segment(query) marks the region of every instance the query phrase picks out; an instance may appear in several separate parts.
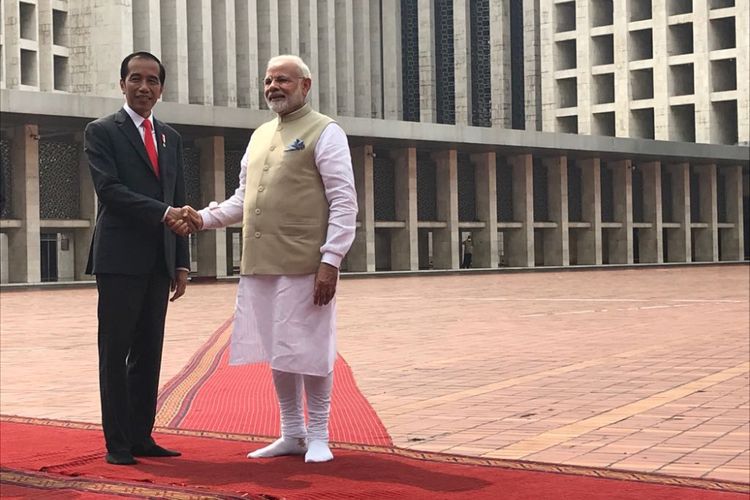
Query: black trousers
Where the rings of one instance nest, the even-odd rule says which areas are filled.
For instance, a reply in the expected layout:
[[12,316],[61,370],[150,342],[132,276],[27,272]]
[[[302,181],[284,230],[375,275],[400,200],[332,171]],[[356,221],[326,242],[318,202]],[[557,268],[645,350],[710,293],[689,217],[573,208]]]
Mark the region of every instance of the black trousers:
[[463,260],[461,267],[466,269],[471,268],[472,262],[472,254],[470,253],[464,253]]
[[130,452],[133,445],[147,446],[153,442],[151,435],[154,423],[164,334],[164,329],[171,279],[164,271],[146,275],[97,274],[96,278],[99,297],[98,308],[98,335],[100,391],[103,429],[108,452]]

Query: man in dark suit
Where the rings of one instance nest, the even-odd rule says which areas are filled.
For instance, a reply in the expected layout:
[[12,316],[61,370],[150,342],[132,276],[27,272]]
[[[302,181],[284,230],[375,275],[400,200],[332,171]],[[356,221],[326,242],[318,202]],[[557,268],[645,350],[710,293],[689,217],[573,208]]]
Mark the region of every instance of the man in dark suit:
[[[151,111],[161,95],[165,77],[165,69],[156,57],[146,52],[135,52],[122,61],[120,85],[127,102],[118,112],[90,123],[85,129],[85,148],[98,200],[98,214],[86,273],[96,275],[98,294],[98,342],[102,421],[107,450],[106,461],[118,465],[136,464],[135,456],[180,456],[179,452],[166,449],[156,444],[151,435],[154,424],[167,304],[183,295],[186,287],[189,266],[188,239],[171,232],[166,223],[181,216],[179,208],[185,204],[185,194],[181,137],[173,128],[155,119]],[[175,293],[169,298],[170,289]]]

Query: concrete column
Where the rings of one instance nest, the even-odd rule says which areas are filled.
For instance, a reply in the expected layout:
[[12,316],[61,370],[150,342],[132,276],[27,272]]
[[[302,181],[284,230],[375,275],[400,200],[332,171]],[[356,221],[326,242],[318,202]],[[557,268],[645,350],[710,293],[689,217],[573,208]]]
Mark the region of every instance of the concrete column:
[[188,55],[189,103],[196,104],[211,105],[214,101],[212,44],[211,2],[207,0],[194,0],[188,3],[187,19],[188,23]]
[[[710,95],[711,91],[710,78],[711,74],[709,40],[709,7],[707,1],[695,1],[693,5],[694,74],[696,83],[704,79],[707,84],[696,84],[694,89],[695,99],[695,143],[710,143],[714,126],[711,120],[711,100]],[[741,37],[737,30],[737,39]],[[741,73],[737,73],[739,79]]]
[[382,44],[381,35],[382,31],[381,20],[382,13],[380,0],[370,0],[369,37],[368,43],[370,54],[369,84],[371,88],[371,98],[369,114],[365,115],[375,118],[383,118],[383,85]]
[[592,119],[591,106],[593,102],[593,93],[592,89],[593,79],[591,72],[592,63],[591,52],[592,43],[590,34],[592,10],[591,2],[576,2],[577,60],[577,69],[576,73],[577,85],[577,105],[578,109],[577,118],[578,133],[588,135],[592,134]]
[[82,9],[78,18],[84,30],[88,28],[88,36],[72,36],[70,65],[75,66],[70,72],[72,89],[86,88],[85,94],[123,98],[119,83],[119,65],[121,60],[133,50],[132,5],[128,2],[88,2],[84,8],[80,2],[68,2],[69,9],[68,26],[76,26],[76,22],[71,15],[74,8]]
[[[251,44],[251,50],[255,50],[257,54],[258,66],[258,83],[264,79],[268,60],[274,56],[279,55],[280,40],[279,39],[279,9],[278,0],[256,0],[257,10],[256,9],[257,39],[257,44],[254,48]],[[263,94],[263,85],[259,85],[259,103],[261,109],[268,109]]]
[[644,221],[651,224],[651,228],[639,228],[639,263],[663,263],[663,257],[662,195],[661,182],[661,164],[657,161],[642,164],[638,165],[643,174],[643,209]]
[[372,145],[352,147],[352,160],[357,194],[358,212],[357,220],[359,224],[354,242],[347,256],[348,261],[351,271],[358,271],[375,272],[375,229],[374,210],[373,149]]
[[20,7],[19,2],[12,1],[10,2],[3,1],[2,6],[2,14],[3,31],[4,35],[3,40],[3,65],[1,78],[5,83],[6,88],[11,89],[17,89],[21,83],[20,44],[20,24],[18,20],[20,16]]
[[[540,96],[540,107],[535,110],[539,113],[536,122],[541,124],[541,130],[552,132],[556,131],[556,109],[560,107],[558,102],[557,81],[555,77],[555,72],[557,65],[555,58],[556,53],[554,37],[555,27],[554,7],[552,0],[544,0],[545,5],[542,9],[543,15],[535,14],[539,20],[538,33],[539,38],[537,51],[537,55],[544,64],[537,65],[541,77],[538,83],[539,87],[537,90]],[[524,45],[524,51],[531,47],[527,38]],[[526,65],[538,63],[536,61],[527,61]],[[527,89],[531,90],[528,86],[529,76],[527,72]],[[526,101],[528,106],[530,96],[527,95]],[[527,130],[528,128],[528,112],[527,115]],[[578,2],[579,7],[583,2]],[[526,9],[524,15],[528,14]],[[525,27],[525,32],[529,28]],[[526,21],[524,16],[524,25]]]
[[[256,49],[258,42],[257,9],[256,0],[249,0],[245,2],[235,2],[236,59],[237,81],[237,102],[239,107],[258,109],[261,90],[259,74],[259,63]],[[266,61],[260,63],[265,66]],[[313,85],[313,89],[318,88]]]
[[337,103],[337,84],[336,13],[334,0],[320,0],[318,4],[318,23],[319,29],[318,33],[319,63],[319,86],[320,112],[334,116],[338,114]]
[[153,2],[149,0],[133,0],[132,18],[133,24],[133,51],[147,51],[152,53],[161,59],[161,41],[162,37],[161,32],[161,25],[160,6],[159,2]]
[[629,31],[628,27],[629,19],[629,2],[621,1],[614,1],[613,6],[614,10],[613,14],[614,34],[613,40],[614,44],[614,63],[615,69],[614,73],[615,97],[615,135],[619,137],[630,137],[629,131],[630,113],[629,105],[630,101],[629,82]]
[[[200,171],[201,203],[202,207],[208,206],[211,201],[220,201],[225,199],[225,153],[223,136],[211,136],[196,139],[196,145],[200,151]],[[197,252],[198,276],[222,277],[227,275],[227,246],[226,228],[197,233]]]
[[695,229],[695,260],[715,262],[719,261],[718,246],[718,215],[717,192],[717,172],[716,165],[711,164],[707,165],[696,166],[694,170],[698,173],[699,185],[699,202],[700,222],[707,224],[707,228]]
[[590,227],[582,230],[578,239],[577,256],[579,264],[602,265],[602,228],[601,205],[601,182],[600,161],[598,157],[578,161],[582,176],[582,220],[589,223]]
[[692,262],[692,254],[690,195],[690,179],[689,164],[681,163],[666,166],[671,176],[672,207],[673,221],[680,224],[680,228],[668,230],[668,237],[667,258],[669,262]]
[[750,40],[747,35],[750,31],[750,0],[735,0],[736,11],[735,21],[736,25],[735,32],[737,33],[736,40],[737,47],[736,54],[737,97],[738,143],[750,144],[750,79],[743,77],[750,74]]
[[654,60],[653,71],[654,93],[654,139],[659,140],[669,140],[669,119],[670,115],[669,104],[669,84],[668,43],[667,39],[668,21],[667,0],[652,0],[653,32],[653,54]]
[[726,204],[727,220],[728,223],[734,224],[733,228],[727,228],[720,232],[721,238],[721,260],[743,260],[745,256],[744,214],[742,212],[742,167],[738,166],[721,168],[724,175],[724,184]]
[[320,90],[318,50],[318,4],[317,0],[301,0],[299,4],[300,16],[299,24],[300,26],[300,55],[307,64],[310,69],[313,76],[313,84],[308,97],[308,101],[314,109],[319,109],[320,100],[319,95]]
[[738,166],[722,167],[725,178],[725,194],[727,222],[735,225],[731,228],[727,228],[720,232],[721,236],[722,260],[734,260],[739,261],[744,259],[744,223],[743,204],[742,167]]
[[620,223],[621,227],[610,233],[609,248],[609,264],[633,264],[633,221],[632,198],[632,167],[631,160],[620,160],[608,163],[612,171],[613,185],[614,218],[616,222]]
[[[80,195],[79,218],[85,220],[89,221],[89,227],[76,229],[74,235],[75,269],[74,279],[79,280],[89,280],[93,278],[85,273],[96,221],[97,211],[97,199],[89,168],[87,155],[82,153],[79,160],[79,185]],[[77,132],[75,138],[76,143],[80,145],[81,150],[83,150],[83,132]]]
[[162,61],[167,70],[168,79],[161,98],[165,101],[184,103],[189,103],[188,36],[187,7],[186,0],[161,0],[158,4],[160,8]]
[[491,96],[491,114],[493,127],[511,128],[510,50],[506,49],[510,46],[510,35],[509,6],[508,2],[489,2],[490,14],[490,26]]
[[524,44],[524,72],[525,90],[526,130],[542,130],[542,72],[540,38],[540,31],[542,22],[539,4],[539,0],[523,0]]
[[401,48],[401,27],[400,4],[397,0],[382,0],[382,18],[383,96],[384,118],[388,120],[399,120],[402,116],[402,93]]
[[479,153],[471,155],[471,160],[474,166],[475,174],[476,208],[478,219],[486,224],[484,228],[473,232],[474,246],[473,267],[498,268],[498,241],[497,218],[497,183],[496,152],[489,153]]
[[6,233],[2,232],[0,234],[0,284],[5,284],[9,282],[8,271],[9,273],[9,262],[8,251],[9,247],[8,242],[8,237]]
[[371,54],[371,41],[370,24],[372,16],[369,1],[352,2],[353,16],[353,44],[352,51],[354,60],[359,70],[354,71],[354,64],[351,65],[352,69],[354,86],[354,116],[372,118],[372,90],[371,71],[372,67]]
[[457,151],[453,149],[434,153],[432,157],[436,163],[437,191],[436,196],[437,220],[446,222],[446,227],[435,229],[433,233],[433,261],[435,269],[458,269],[460,265],[460,257],[458,219],[457,157]]
[[472,112],[471,99],[471,42],[470,9],[469,0],[453,0],[454,53],[455,123],[459,125],[468,125],[472,123],[471,116]]
[[506,261],[510,267],[534,267],[535,263],[534,246],[534,238],[533,189],[533,158],[529,153],[515,156],[508,157],[508,163],[513,169],[513,209],[514,221],[522,223],[522,228],[507,231],[507,242]]
[[38,57],[39,79],[39,90],[44,91],[50,91],[54,90],[54,57],[52,45],[53,40],[52,25],[52,6],[50,0],[37,0],[37,4],[36,11],[38,27]]
[[557,228],[544,230],[544,261],[546,265],[570,266],[569,249],[569,227],[567,161],[566,155],[552,158],[544,158],[544,164],[548,173],[548,211],[549,219],[557,224]]
[[405,227],[394,230],[392,238],[391,261],[392,270],[418,270],[419,265],[418,252],[417,179],[417,157],[415,148],[406,148],[393,151],[392,155],[395,162],[395,208],[397,220],[404,221]]
[[420,91],[420,122],[436,123],[436,96],[435,55],[434,42],[435,38],[434,13],[434,5],[432,0],[418,0],[419,15],[418,20],[419,71],[420,79],[419,87]]
[[57,253],[57,281],[64,282],[75,281],[75,256],[76,252],[75,247],[75,239],[72,231],[62,231],[57,233],[57,239],[56,243]]
[[279,54],[294,54],[299,55],[300,51],[300,1],[304,2],[307,0],[276,0],[277,6],[277,11],[281,14],[276,17],[278,23],[279,41]]
[[213,65],[214,105],[228,107],[236,107],[238,103],[237,88],[237,51],[235,25],[236,20],[235,9],[235,2],[231,0],[215,0],[211,1],[212,45],[213,59],[222,63]]
[[9,283],[36,283],[41,282],[40,250],[39,175],[39,165],[38,126],[28,124],[14,128],[11,143],[12,187],[12,215],[21,221],[21,227],[8,230]]
[[337,81],[337,114],[345,116],[355,116],[355,78],[354,23],[353,3],[348,0],[335,0],[335,26],[336,48],[336,60],[335,73]]

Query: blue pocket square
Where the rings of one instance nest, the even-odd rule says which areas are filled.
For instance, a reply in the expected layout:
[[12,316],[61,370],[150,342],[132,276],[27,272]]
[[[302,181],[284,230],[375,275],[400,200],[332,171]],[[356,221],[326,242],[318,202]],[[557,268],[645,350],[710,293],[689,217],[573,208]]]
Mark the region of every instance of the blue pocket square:
[[303,150],[305,149],[305,145],[303,141],[299,139],[295,139],[295,141],[288,146],[284,151],[298,151]]

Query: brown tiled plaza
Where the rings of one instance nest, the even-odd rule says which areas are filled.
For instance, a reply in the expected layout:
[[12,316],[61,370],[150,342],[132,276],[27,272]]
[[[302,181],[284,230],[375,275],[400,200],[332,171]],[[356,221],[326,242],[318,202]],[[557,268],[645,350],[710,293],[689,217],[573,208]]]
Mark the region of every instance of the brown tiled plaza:
[[[746,265],[725,265],[554,272],[470,274],[354,279],[343,279],[339,291],[339,351],[351,366],[360,387],[398,446],[427,451],[593,466],[750,482],[750,382],[750,268]],[[99,421],[96,351],[96,290],[92,288],[4,290],[0,293],[1,363],[0,370],[0,410],[2,414],[93,422]],[[233,312],[235,281],[191,285],[186,296],[170,306],[162,383],[175,376],[190,357]]]

